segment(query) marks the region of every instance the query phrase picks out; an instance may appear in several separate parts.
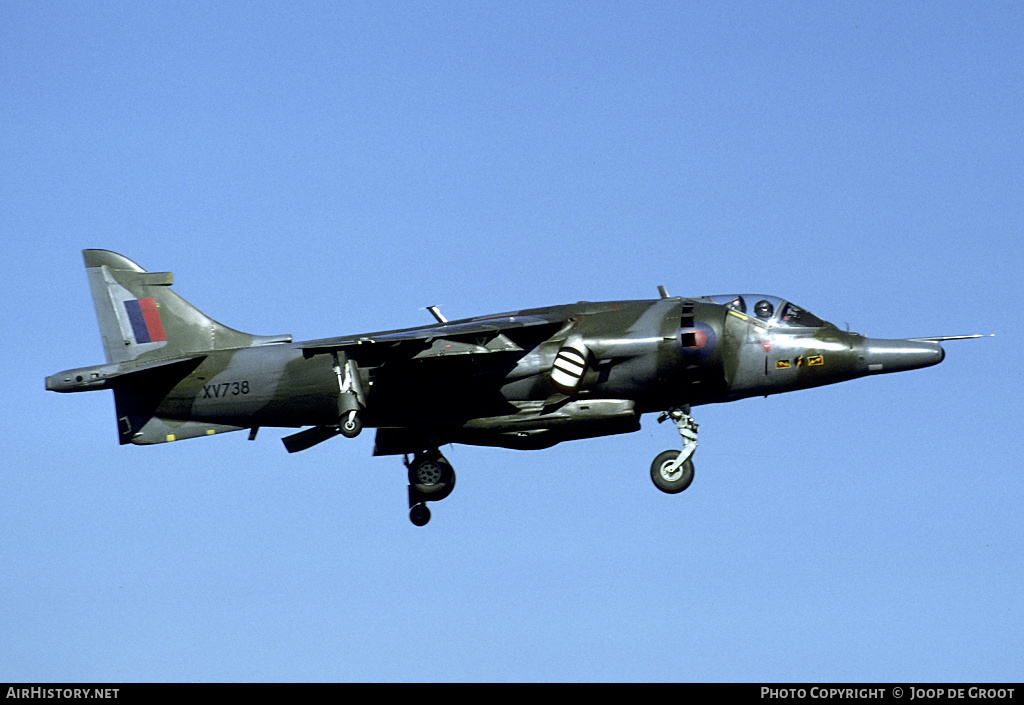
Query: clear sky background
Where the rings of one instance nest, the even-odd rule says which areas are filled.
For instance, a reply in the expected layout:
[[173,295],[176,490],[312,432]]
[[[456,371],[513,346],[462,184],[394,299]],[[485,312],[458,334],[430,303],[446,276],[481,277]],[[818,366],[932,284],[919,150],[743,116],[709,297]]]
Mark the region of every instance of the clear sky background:
[[[1020,681],[1024,673],[1024,457],[1021,313],[1024,204],[1024,5],[1018,2],[325,2],[0,2],[0,314],[5,338],[0,410],[0,681],[384,680]],[[455,318],[575,301],[656,297],[659,283],[677,296],[759,291],[782,296],[845,328],[882,338],[994,332],[995,338],[949,343],[941,366],[785,395],[694,409],[702,431],[694,485],[680,496],[662,495],[649,480],[650,460],[680,442],[673,426],[645,417],[641,432],[529,452],[457,446],[444,449],[458,473],[458,487],[421,530],[407,520],[405,471],[398,458],[371,458],[372,432],[287,455],[274,428],[151,447],[118,447],[111,393],[45,393],[45,375],[104,360],[80,250],[91,246],[119,251],[151,271],[175,271],[175,291],[224,324],[258,334],[291,333],[299,340],[430,323],[431,303]]]

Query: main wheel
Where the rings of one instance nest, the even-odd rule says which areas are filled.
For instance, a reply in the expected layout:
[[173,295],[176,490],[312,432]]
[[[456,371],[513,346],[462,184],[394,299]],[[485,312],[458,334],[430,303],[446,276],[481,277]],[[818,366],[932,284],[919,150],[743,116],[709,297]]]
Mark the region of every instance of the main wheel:
[[431,501],[438,501],[448,496],[454,488],[455,482],[455,472],[443,455],[435,452],[417,456],[409,466],[409,484],[420,494]]
[[421,503],[413,506],[410,511],[410,519],[413,524],[419,527],[426,525],[432,516],[429,509],[426,505]]
[[684,491],[692,483],[694,476],[694,468],[692,459],[688,459],[677,468],[672,469],[672,465],[682,452],[677,450],[667,450],[658,455],[654,460],[651,466],[651,478],[655,485],[662,491],[670,494],[674,494]]

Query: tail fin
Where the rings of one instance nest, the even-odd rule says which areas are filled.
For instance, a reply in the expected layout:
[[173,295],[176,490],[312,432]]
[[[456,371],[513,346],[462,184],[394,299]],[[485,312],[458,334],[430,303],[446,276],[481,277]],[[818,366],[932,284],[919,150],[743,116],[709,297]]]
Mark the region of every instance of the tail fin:
[[112,363],[138,359],[156,360],[215,350],[248,347],[273,343],[291,342],[291,336],[254,336],[232,329],[211,319],[170,289],[173,279],[171,272],[150,273],[124,256],[106,250],[86,249],[83,253],[107,360]]

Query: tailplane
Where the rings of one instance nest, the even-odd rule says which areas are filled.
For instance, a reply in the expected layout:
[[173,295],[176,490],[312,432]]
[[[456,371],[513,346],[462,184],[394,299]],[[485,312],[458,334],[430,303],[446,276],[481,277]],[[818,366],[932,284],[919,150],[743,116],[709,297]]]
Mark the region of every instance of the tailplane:
[[255,336],[229,328],[208,317],[172,290],[173,277],[171,272],[148,272],[124,256],[106,250],[86,249],[83,253],[104,347],[108,364],[140,359],[149,360],[173,358],[215,350],[240,348],[275,343],[291,342],[291,336]]

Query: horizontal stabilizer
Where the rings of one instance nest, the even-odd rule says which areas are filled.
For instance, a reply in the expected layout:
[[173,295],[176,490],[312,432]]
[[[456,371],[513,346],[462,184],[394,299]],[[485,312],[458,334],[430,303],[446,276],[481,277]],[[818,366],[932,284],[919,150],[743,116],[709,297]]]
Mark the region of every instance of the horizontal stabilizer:
[[183,378],[192,371],[206,358],[206,354],[198,354],[180,358],[143,363],[131,361],[71,369],[46,377],[46,390],[64,393],[108,389],[120,384],[124,385],[129,377],[145,374],[157,375],[175,382]]
[[242,427],[224,424],[166,419],[155,416],[151,417],[139,426],[140,419],[131,414],[130,404],[128,409],[122,409],[125,413],[119,416],[120,444],[149,445],[210,436],[244,429]]

